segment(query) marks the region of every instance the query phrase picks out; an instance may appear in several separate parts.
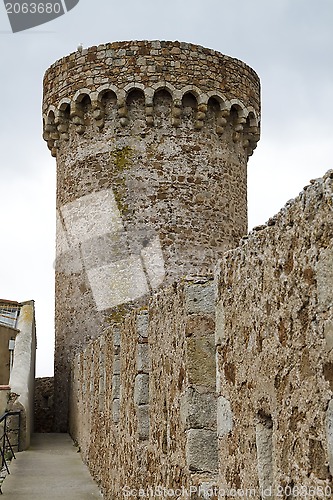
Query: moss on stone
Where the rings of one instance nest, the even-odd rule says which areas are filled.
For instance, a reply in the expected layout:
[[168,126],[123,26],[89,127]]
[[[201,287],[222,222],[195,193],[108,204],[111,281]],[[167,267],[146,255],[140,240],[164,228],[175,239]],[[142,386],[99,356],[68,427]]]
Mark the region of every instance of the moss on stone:
[[110,152],[110,155],[113,160],[115,166],[116,166],[117,170],[122,171],[129,167],[131,164],[131,159],[133,155],[133,151],[132,150],[129,146],[125,146],[125,147],[118,149],[115,150]]
[[129,210],[128,204],[124,201],[126,197],[127,189],[126,182],[126,178],[123,173],[126,169],[130,168],[132,162],[133,150],[129,146],[125,146],[125,147],[111,151],[110,154],[113,164],[115,168],[115,175],[113,179],[114,194],[119,210],[122,215],[126,215]]
[[106,322],[110,324],[121,323],[129,311],[128,306],[127,308],[125,304],[122,304],[115,308],[108,314],[106,318],[105,317]]

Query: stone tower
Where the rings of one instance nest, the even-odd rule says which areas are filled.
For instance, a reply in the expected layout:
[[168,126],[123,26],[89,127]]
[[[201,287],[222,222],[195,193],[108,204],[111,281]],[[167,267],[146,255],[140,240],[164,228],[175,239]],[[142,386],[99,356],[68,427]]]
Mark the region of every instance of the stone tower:
[[58,61],[45,74],[43,107],[44,137],[52,154],[57,160],[57,220],[55,402],[58,432],[67,430],[68,377],[71,358],[84,344],[101,333],[129,307],[146,303],[152,291],[185,275],[200,276],[210,274],[217,259],[228,249],[232,248],[247,231],[247,161],[259,140],[260,108],[260,84],[256,73],[242,62],[205,48],[187,43],[151,41],[128,41],[103,45],[76,52]]

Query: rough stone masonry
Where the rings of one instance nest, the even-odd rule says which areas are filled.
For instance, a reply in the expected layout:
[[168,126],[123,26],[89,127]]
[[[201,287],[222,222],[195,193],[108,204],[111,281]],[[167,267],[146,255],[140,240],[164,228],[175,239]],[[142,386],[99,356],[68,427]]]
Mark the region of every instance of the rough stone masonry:
[[151,497],[198,498],[331,498],[333,494],[333,325],[333,172],[310,184],[265,225],[254,229],[247,237],[246,163],[260,135],[259,78],[244,63],[207,49],[182,42],[143,42],[112,43],[75,53],[55,63],[46,74],[44,82],[44,134],[52,154],[57,158],[58,189],[57,198],[56,386],[57,430],[68,430],[80,446],[82,456],[107,499]]
[[203,47],[179,42],[129,41],[103,45],[76,52],[60,60],[50,67],[45,76],[43,105],[44,137],[57,162],[57,242],[56,297],[55,404],[57,430],[67,430],[69,364],[74,354],[92,338],[99,336],[133,304],[145,304],[152,292],[182,276],[211,274],[216,261],[226,249],[232,248],[247,230],[247,161],[259,139],[260,113],[260,87],[258,78],[254,71],[242,62]]
[[149,491],[156,486],[163,485],[171,492],[185,492],[175,498],[186,498],[192,486],[192,498],[223,498],[331,498],[333,490],[333,386],[332,365],[333,331],[332,326],[333,290],[333,171],[329,171],[324,177],[313,182],[264,226],[259,227],[243,238],[239,247],[226,253],[220,262],[214,280],[201,278],[186,279],[154,295],[147,308],[139,308],[76,356],[72,364],[70,416],[70,432],[80,444],[83,457],[102,488],[106,499],[124,498],[124,494]]
[[333,449],[333,398],[333,357],[333,171],[329,171],[323,178],[315,180],[264,226],[258,227],[242,240],[239,247],[225,254],[221,262],[218,281],[218,298],[216,313],[218,424],[220,467],[220,483],[230,487],[257,488],[276,491],[272,498],[288,498],[287,491],[294,491],[293,499],[306,494],[315,498],[332,497]]

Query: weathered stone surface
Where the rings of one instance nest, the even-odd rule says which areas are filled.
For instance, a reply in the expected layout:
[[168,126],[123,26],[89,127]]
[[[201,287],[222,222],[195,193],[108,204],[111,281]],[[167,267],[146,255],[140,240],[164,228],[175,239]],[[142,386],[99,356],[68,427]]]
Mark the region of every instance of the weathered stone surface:
[[188,369],[189,373],[189,380],[191,384],[202,385],[213,390],[215,389],[216,381],[215,345],[214,336],[208,336],[210,337],[189,338],[187,342]]
[[331,323],[333,311],[332,290],[333,277],[332,250],[333,233],[332,212],[333,176],[330,171],[322,179],[316,180],[276,215],[273,223],[251,232],[238,248],[227,253],[221,263],[219,274],[218,308],[224,308],[217,314],[217,318],[224,316],[222,341],[217,342],[218,384],[219,395],[229,401],[233,414],[233,427],[230,432],[222,434],[219,440],[220,482],[230,487],[236,484],[242,489],[272,486],[303,485],[303,489],[318,491],[326,486],[333,491],[331,478],[332,458],[332,414],[333,368]]
[[326,414],[326,433],[327,445],[328,453],[329,469],[332,476],[333,473],[333,398],[329,403]]
[[120,356],[116,356],[114,357],[113,366],[113,374],[116,375],[120,375]]
[[193,429],[204,428],[212,430],[216,430],[216,397],[215,393],[200,393],[190,386],[181,398],[181,418],[184,424],[186,430],[193,428]]
[[[72,92],[87,87],[87,77],[92,77],[92,89],[97,88],[96,82],[104,80],[109,81],[109,72],[111,67],[115,84],[119,82],[124,84],[133,82],[133,75],[137,76],[135,80],[144,80],[154,84],[157,79],[156,70],[159,65],[163,65],[163,76],[172,84],[176,86],[180,81],[193,82],[207,92],[211,91],[212,87],[221,88],[227,99],[238,98],[246,99],[246,103],[258,110],[259,106],[259,79],[253,70],[240,61],[221,54],[215,51],[191,44],[180,42],[163,42],[163,47],[154,48],[155,41],[129,41],[105,44],[97,47],[96,59],[92,59],[89,53],[77,52],[59,60],[51,66],[45,76],[44,85],[45,98],[44,111],[48,104],[56,105],[58,101],[67,96],[69,92],[61,86],[64,81],[71,82],[73,88]],[[191,77],[185,76],[183,65],[186,61],[191,69]],[[235,72],[243,76],[240,80],[234,81]],[[148,74],[148,67],[153,68],[156,62],[155,69]],[[125,64],[129,66],[125,75],[123,70]],[[219,71],[222,66],[224,71]]]
[[215,322],[216,320],[215,337],[215,342],[216,346],[223,346],[225,343],[225,324],[224,311],[222,302],[221,302],[217,304],[216,311]]
[[[160,484],[175,488],[203,485],[252,491],[259,499],[261,489],[266,491],[265,498],[274,497],[274,488],[300,484],[307,488],[330,488],[332,465],[332,407],[333,373],[330,288],[325,282],[330,243],[332,239],[330,178],[328,173],[323,182],[316,182],[278,214],[271,224],[252,232],[236,249],[226,254],[216,279],[218,294],[215,314],[205,306],[208,288],[213,295],[215,284],[204,278],[179,283],[155,295],[145,311],[135,310],[107,332],[103,341],[92,342],[72,363],[71,432],[80,444],[83,456],[95,478],[104,486],[105,498],[121,498],[123,484],[136,488]],[[148,374],[137,370],[144,367],[138,358],[138,347],[146,352],[149,345],[151,361],[148,392]],[[119,386],[121,397],[113,400],[112,381],[116,360],[120,360]],[[105,367],[105,405],[101,407],[99,389],[101,373],[100,365]],[[114,331],[121,329],[121,350],[114,346]],[[145,336],[141,335],[140,316],[145,316]],[[216,384],[218,399],[215,408],[215,360],[217,360]],[[189,297],[203,298],[189,307]]]
[[113,399],[119,399],[120,395],[120,375],[114,375],[112,379],[112,395]]
[[333,303],[333,242],[327,248],[323,248],[320,252],[318,256],[318,261],[316,265],[316,276],[318,295],[318,305],[320,310],[327,310],[331,308]]
[[143,338],[147,338],[148,336],[148,331],[149,321],[148,312],[144,311],[137,315],[137,327],[138,335]]
[[36,337],[35,308],[34,301],[33,300],[20,303],[20,312],[16,323],[16,327],[19,332],[15,337],[15,344],[13,362],[10,373],[9,384],[11,390],[9,396],[6,409],[10,411],[20,411],[21,416],[20,421],[20,450],[24,450],[30,447],[30,440],[34,427],[34,375],[35,371]]
[[[186,310],[186,293],[182,283],[154,295],[148,307],[148,315],[140,310],[134,311],[120,323],[111,327],[102,340],[98,339],[90,344],[82,353],[76,356],[72,364],[70,411],[70,432],[80,445],[83,457],[93,475],[103,487],[105,498],[113,499],[122,498],[122,487],[127,484],[134,488],[146,488],[156,485],[165,485],[174,489],[209,483],[216,472],[212,466],[217,447],[215,387],[207,387],[207,370],[200,368],[197,387],[189,384],[189,370],[193,348],[188,347],[193,339],[214,344],[214,314],[189,314]],[[198,458],[200,442],[206,447],[200,467],[190,472],[188,460]],[[97,395],[96,390],[100,385],[101,370],[97,368],[102,357],[105,370],[104,393]],[[146,358],[148,346],[151,358],[149,375],[140,370],[147,368],[141,362]],[[186,432],[192,426],[196,426],[204,432],[196,437]],[[145,336],[142,335],[142,317],[149,318],[149,324],[145,321]],[[200,296],[198,288],[207,284],[206,279],[204,283],[193,284]],[[138,352],[141,348],[145,354],[138,363]],[[115,332],[120,330],[121,338],[114,342]],[[215,355],[212,349],[210,363],[215,363]],[[88,392],[82,390],[83,385],[92,389]],[[100,405],[102,396],[105,405]],[[120,373],[115,375],[120,365]],[[117,348],[121,342],[121,351]]]
[[113,341],[114,347],[120,347],[121,345],[121,340],[120,331],[116,328],[115,327],[113,334]]
[[218,468],[218,455],[216,437],[216,432],[205,429],[190,429],[187,433],[187,442],[186,449],[187,463],[190,470],[195,471],[216,472]]
[[[56,347],[57,427],[67,431],[67,401],[69,396],[71,433],[81,445],[83,457],[111,500],[121,498],[125,483],[135,488],[163,485],[173,488],[216,484],[242,491],[256,491],[257,497],[276,498],[285,487],[317,488],[317,495],[332,484],[333,304],[333,278],[332,171],[314,181],[265,225],[258,226],[235,247],[246,230],[246,165],[259,137],[259,82],[254,72],[241,62],[189,43],[132,41],[104,45],[73,54],[55,63],[44,76],[44,136],[57,162],[58,250],[56,276]],[[222,258],[214,284],[210,278],[217,258]],[[158,286],[173,285],[156,294]],[[218,397],[216,415],[215,385]],[[102,342],[93,339],[103,334]]]
[[135,404],[140,405],[147,405],[149,402],[149,375],[145,374],[138,374],[135,379],[134,396],[134,400]]
[[232,431],[233,425],[233,415],[230,403],[227,399],[220,395],[217,400],[217,429],[218,437],[222,437],[227,435],[228,433]]
[[138,432],[139,441],[140,440],[147,440],[149,437],[149,406],[147,405],[142,405],[137,407]]
[[120,400],[118,399],[114,399],[112,402],[112,419],[115,424],[118,424],[119,422],[120,404]]
[[137,354],[136,358],[137,362],[137,368],[138,372],[147,373],[149,373],[151,368],[150,349],[148,345],[149,344],[138,344],[137,349]]
[[54,426],[54,403],[53,399],[54,391],[54,381],[53,377],[35,378],[34,403],[34,432],[39,433],[44,432],[48,433],[53,432]]
[[333,347],[333,321],[329,319],[324,322],[324,335],[326,343],[326,348],[328,352],[332,351]]
[[273,473],[273,426],[272,419],[265,415],[264,415],[257,418],[256,427],[256,438],[257,460],[258,477],[260,490],[272,491],[272,494],[267,495],[267,498],[274,498],[273,489],[274,484]]
[[214,282],[208,280],[205,285],[201,284],[196,285],[195,283],[186,287],[186,306],[188,314],[198,314],[202,313],[207,314],[215,314],[215,307]]

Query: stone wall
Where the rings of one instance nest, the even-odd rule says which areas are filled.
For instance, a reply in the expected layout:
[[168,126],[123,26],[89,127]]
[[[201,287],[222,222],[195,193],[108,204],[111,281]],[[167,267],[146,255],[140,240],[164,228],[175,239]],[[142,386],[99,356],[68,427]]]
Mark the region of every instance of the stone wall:
[[70,390],[70,431],[80,448],[84,460],[101,486],[107,499],[147,496],[158,498],[161,488],[167,488],[177,498],[225,498],[241,497],[262,498],[331,498],[333,491],[333,328],[332,324],[333,294],[333,172],[329,171],[322,179],[315,180],[264,225],[254,229],[235,250],[227,252],[218,267],[215,279],[203,278],[184,279],[154,296],[147,307],[135,310],[112,326],[106,334],[94,341],[73,360]]
[[54,377],[45,377],[43,378],[36,378],[35,381],[34,410],[34,432],[41,433],[46,433],[53,432],[54,428]]
[[207,487],[215,481],[218,467],[217,458],[214,335],[214,281],[202,279],[185,281],[155,296],[148,307],[137,310],[75,357],[72,366],[70,413],[70,432],[80,448],[84,460],[108,499],[122,498],[131,492],[133,498],[138,498],[140,489],[154,491],[159,487],[177,490],[192,488],[193,498],[195,489]]
[[329,171],[322,179],[315,180],[264,226],[258,227],[242,240],[238,248],[227,253],[221,263],[219,272],[216,326],[219,458],[219,487],[256,491],[255,498],[266,492],[265,498],[323,498],[326,490],[326,498],[332,498],[333,450],[333,291],[333,172]]

